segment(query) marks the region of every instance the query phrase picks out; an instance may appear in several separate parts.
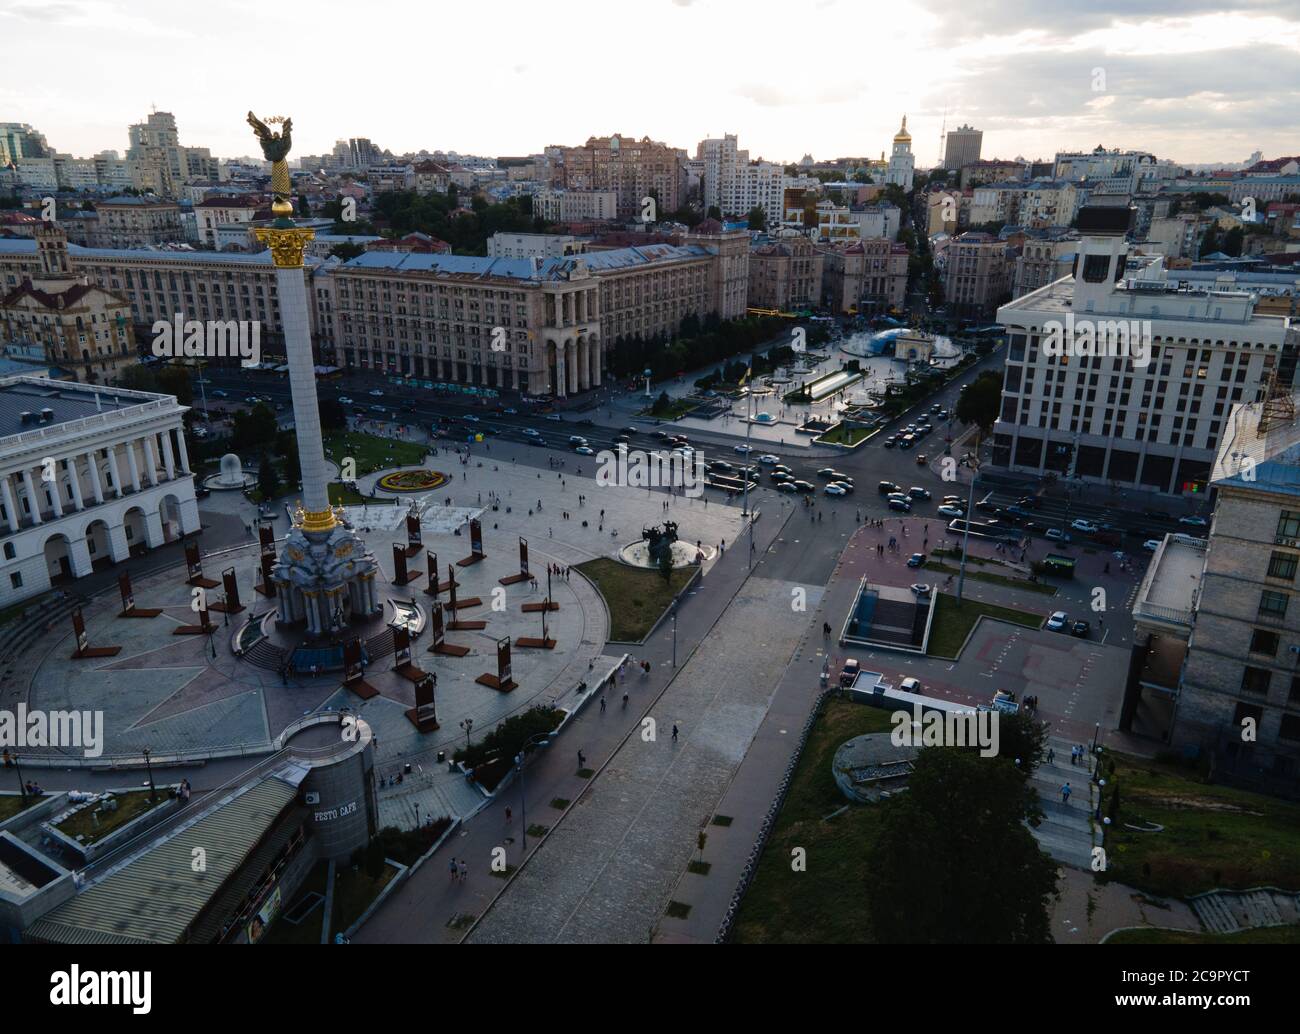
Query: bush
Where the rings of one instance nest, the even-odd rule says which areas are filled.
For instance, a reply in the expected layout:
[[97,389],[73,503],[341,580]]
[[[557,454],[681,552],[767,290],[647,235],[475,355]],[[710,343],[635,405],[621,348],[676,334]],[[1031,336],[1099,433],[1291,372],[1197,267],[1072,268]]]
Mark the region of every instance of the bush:
[[526,741],[537,735],[553,732],[563,716],[562,710],[542,705],[537,705],[504,721],[479,741],[468,748],[460,748],[453,754],[454,759],[473,769],[490,761],[499,761],[509,766]]

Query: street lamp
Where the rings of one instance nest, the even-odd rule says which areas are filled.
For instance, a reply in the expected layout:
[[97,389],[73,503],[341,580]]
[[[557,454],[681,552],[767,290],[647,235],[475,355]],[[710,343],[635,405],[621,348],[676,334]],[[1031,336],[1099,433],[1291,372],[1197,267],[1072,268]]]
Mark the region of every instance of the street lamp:
[[17,770],[21,799],[22,808],[26,809],[27,803],[27,791],[22,776],[18,755],[16,753],[11,755],[14,764]]
[[150,804],[154,803],[156,796],[156,792],[151,765],[151,750],[146,746],[143,750],[143,755],[146,763],[150,793]]
[[675,669],[677,666],[677,600],[674,599],[671,612],[672,622],[672,664]]
[[465,732],[467,740],[467,751],[470,749],[470,734],[474,723],[472,718],[467,717],[461,720],[458,724]]
[[520,779],[521,822],[522,840],[522,851],[526,853],[527,842],[526,799],[524,772],[524,762],[529,747],[534,745],[539,746],[546,746],[549,742],[549,734],[544,733],[531,736],[521,747],[520,752],[515,758]]
[[958,602],[961,603],[967,561],[970,527],[970,523],[973,518],[974,499],[974,492],[979,473],[980,463],[979,451],[980,441],[978,430],[972,459],[969,464],[972,470],[972,475],[968,495],[968,504],[965,516],[961,559],[956,597]]

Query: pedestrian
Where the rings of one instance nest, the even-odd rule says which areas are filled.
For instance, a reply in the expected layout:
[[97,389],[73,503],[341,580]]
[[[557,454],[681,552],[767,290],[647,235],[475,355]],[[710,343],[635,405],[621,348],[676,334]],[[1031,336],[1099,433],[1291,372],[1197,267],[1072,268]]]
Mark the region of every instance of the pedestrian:
[[452,881],[456,879],[458,872],[458,864],[456,859],[452,857],[449,863],[450,876]]
[[459,863],[459,877],[462,882],[466,880],[468,875],[468,868],[467,863],[463,858]]
[[1050,764],[1054,763],[1054,748],[1049,747],[1047,754],[1047,762]]
[[672,738],[673,742],[677,742],[679,732],[678,727],[674,722],[672,729]]
[[1061,787],[1062,803],[1068,806],[1070,796],[1072,791],[1069,782],[1067,782]]
[[577,752],[578,764],[579,769],[586,768],[586,759],[583,752],[580,748]]
[[505,820],[506,824],[510,824],[512,820],[512,809],[509,805],[505,809]]
[[626,709],[629,699],[629,695],[624,692],[622,700],[623,708]]

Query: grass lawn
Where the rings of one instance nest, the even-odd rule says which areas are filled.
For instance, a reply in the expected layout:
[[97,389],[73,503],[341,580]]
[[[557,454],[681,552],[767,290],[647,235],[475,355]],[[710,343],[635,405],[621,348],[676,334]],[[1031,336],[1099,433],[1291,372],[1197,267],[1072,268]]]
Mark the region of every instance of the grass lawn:
[[1123,931],[1108,938],[1105,944],[1144,944],[1148,945],[1193,944],[1300,944],[1300,925],[1276,926],[1243,931],[1231,934],[1216,934],[1177,930],[1141,929]]
[[104,837],[157,805],[167,802],[169,798],[165,788],[158,786],[155,803],[150,804],[150,791],[142,790],[114,794],[118,805],[116,811],[95,817],[99,804],[82,809],[56,826],[59,831],[74,839],[80,838],[82,844],[89,845]]
[[346,929],[359,918],[385,887],[398,874],[398,869],[386,863],[383,871],[377,879],[370,878],[362,867],[341,866],[336,868],[336,876],[332,909],[330,937]]
[[980,616],[987,616],[1034,628],[1040,627],[1044,619],[1039,615],[967,599],[959,603],[952,595],[940,593],[937,600],[936,613],[933,620],[928,653],[932,655],[955,658],[971,629]]
[[344,457],[351,457],[355,460],[357,477],[388,468],[421,465],[426,452],[426,446],[419,444],[386,438],[359,432],[334,432],[324,438],[325,455],[336,463],[341,463]]
[[854,446],[868,437],[872,432],[868,427],[847,426],[842,423],[836,426],[829,431],[813,440],[821,443]]
[[293,899],[285,905],[259,943],[303,945],[320,943],[324,913],[324,901],[320,902],[302,921],[295,925],[287,921],[284,915],[311,892],[319,893],[324,899],[326,890],[327,862],[321,860],[313,868]]
[[361,505],[376,502],[358,492],[349,486],[337,482],[333,482],[328,485],[329,501],[331,505]]
[[[1199,782],[1190,771],[1150,760],[1112,754],[1116,769],[1110,784],[1120,792],[1120,807],[1107,835],[1108,877],[1154,894],[1183,898],[1218,887],[1236,889],[1270,885],[1293,891],[1300,890],[1300,805],[1242,790]],[[1125,823],[1139,826],[1154,823],[1164,827],[1163,832],[1142,833],[1124,828]]]
[[674,597],[687,583],[694,572],[694,567],[673,569],[671,581],[666,581],[660,571],[633,567],[608,558],[599,558],[577,566],[579,570],[594,582],[604,597],[610,614],[610,641],[638,642],[644,639]]
[[[855,891],[871,878],[865,859],[868,846],[876,830],[880,812],[875,806],[849,804],[834,783],[831,765],[834,752],[846,739],[866,733],[890,730],[890,711],[831,697],[812,730],[773,831],[761,856],[756,875],[742,902],[730,939],[739,943],[862,943],[871,941],[871,924],[864,895]],[[806,848],[809,865],[805,873],[791,870],[791,852],[794,847]]]
[[684,398],[679,398],[671,401],[670,405],[659,411],[649,408],[640,411],[638,415],[657,418],[664,421],[671,421],[692,411],[699,404]]
[[[21,793],[0,795],[0,822],[5,821],[22,811],[24,798]],[[40,799],[30,795],[25,798],[29,805],[35,803]]]
[[[1054,595],[1058,592],[1056,586],[1042,582],[1033,582],[1025,578],[1003,575],[972,569],[968,559],[966,578],[1007,586],[1046,595]],[[931,561],[926,564],[926,569],[946,574],[958,575],[959,567]]]

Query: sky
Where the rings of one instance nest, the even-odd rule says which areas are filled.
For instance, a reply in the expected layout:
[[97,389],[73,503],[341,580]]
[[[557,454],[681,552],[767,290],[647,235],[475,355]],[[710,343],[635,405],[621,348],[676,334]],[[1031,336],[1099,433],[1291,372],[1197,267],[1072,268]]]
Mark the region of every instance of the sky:
[[943,127],[967,123],[984,131],[983,158],[1049,158],[1058,150],[1133,146],[1182,163],[1242,162],[1256,149],[1267,157],[1300,154],[1300,2],[1293,0],[965,0],[803,0],[495,0],[487,4],[336,0],[291,5],[249,0],[0,0],[0,37],[6,41],[0,85],[0,121],[29,122],[59,151],[81,156],[127,148],[127,124],[143,120],[153,106],[176,115],[182,143],[229,157],[259,153],[245,114],[293,116],[294,156],[327,152],[337,139],[360,135],[391,151],[446,150],[485,155],[519,155],[612,133],[660,140],[691,152],[702,138],[734,132],[753,158],[793,162],[809,152],[817,160],[886,152],[905,113],[919,168],[937,163]]

